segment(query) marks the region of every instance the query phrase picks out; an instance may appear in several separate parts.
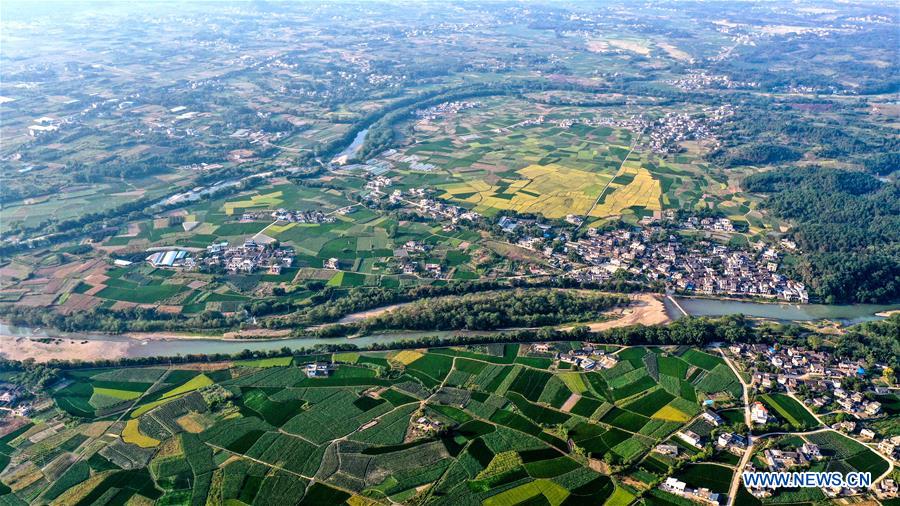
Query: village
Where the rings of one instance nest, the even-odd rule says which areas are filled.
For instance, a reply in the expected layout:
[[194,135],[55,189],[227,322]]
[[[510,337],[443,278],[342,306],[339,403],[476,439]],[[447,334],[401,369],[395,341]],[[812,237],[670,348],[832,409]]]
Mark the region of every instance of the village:
[[[861,361],[839,360],[829,353],[794,347],[781,347],[758,344],[736,344],[729,347],[730,355],[752,366],[751,384],[761,391],[772,392],[782,391],[797,397],[811,412],[833,415],[839,413],[850,415],[855,421],[844,419],[833,424],[833,429],[852,434],[858,434],[860,438],[871,441],[877,440],[878,436],[873,430],[866,428],[863,422],[883,416],[882,404],[872,397],[878,395],[889,394],[888,388],[874,384],[869,378],[881,376],[890,366],[876,363],[874,371],[868,371],[869,366]],[[761,424],[769,423],[771,415],[755,404],[752,412],[754,422]],[[893,446],[884,448],[885,454],[892,455],[898,449]]]
[[[789,279],[778,273],[779,252],[761,243],[754,244],[754,250],[737,249],[710,240],[700,240],[687,243],[677,235],[669,233],[659,226],[650,226],[637,230],[618,230],[602,233],[588,231],[588,237],[568,244],[590,267],[570,274],[578,279],[585,281],[604,281],[620,270],[645,277],[649,280],[663,282],[668,288],[678,292],[711,295],[733,295],[777,299],[790,301],[809,302],[808,292],[803,284]],[[729,220],[724,218],[717,220],[704,218],[704,225],[723,232],[733,231]],[[684,229],[692,228],[691,221],[685,221]]]
[[[583,282],[602,282],[610,279],[616,272],[624,271],[652,282],[662,282],[669,290],[689,294],[742,296],[795,301],[805,303],[809,301],[808,291],[803,284],[789,279],[778,272],[780,255],[777,247],[755,242],[751,250],[739,249],[706,239],[685,242],[674,230],[687,231],[700,230],[716,234],[729,234],[736,231],[728,218],[702,218],[690,217],[679,223],[670,212],[664,220],[645,219],[640,227],[601,232],[588,227],[586,237],[573,241],[569,240],[566,233],[555,235],[552,227],[546,226],[544,237],[526,236],[518,239],[516,245],[542,253],[555,267],[566,271],[566,275]],[[513,234],[518,227],[527,224],[525,220],[503,217],[498,223],[505,232]],[[549,246],[554,238],[565,243],[565,248],[555,250]],[[572,261],[572,252],[588,267],[579,267]],[[566,220],[575,225],[581,224],[578,217],[571,216]]]
[[333,223],[336,218],[332,215],[315,210],[306,211],[300,210],[291,210],[280,208],[273,211],[247,211],[243,213],[240,222],[251,222],[270,218],[275,220],[276,224],[296,223],[307,224],[314,224]]
[[248,274],[261,270],[270,275],[280,275],[283,268],[288,268],[293,265],[294,253],[293,248],[258,243],[252,239],[248,239],[238,246],[229,246],[227,242],[216,243],[208,246],[200,264],[204,269],[221,268],[230,273],[239,273]]
[[[839,432],[878,452],[881,456],[897,461],[900,457],[900,436],[879,434],[867,426],[868,421],[883,420],[885,416],[878,401],[873,400],[874,396],[890,392],[876,381],[888,366],[879,363],[871,368],[861,361],[844,360],[824,351],[816,351],[801,347],[741,343],[717,348],[748,371],[750,398],[760,398],[778,392],[800,399],[812,413],[818,413],[841,421],[806,431],[785,427],[787,415],[772,408],[771,401],[754,400],[746,408],[749,428],[731,416],[726,420],[721,411],[744,412],[743,408],[728,402],[719,407],[717,401],[707,400],[699,414],[669,438],[652,448],[655,453],[681,462],[698,452],[710,451],[730,454],[739,460],[749,451],[758,456],[736,471],[801,471],[834,458],[833,449],[825,451],[814,441],[795,438],[788,443],[778,443],[780,435]],[[619,363],[618,352],[607,352],[589,343],[560,352],[557,343],[533,343],[528,348],[528,356],[551,357],[559,366],[584,371],[595,371],[614,368]],[[702,487],[692,487],[678,477],[670,476],[658,485],[661,490],[695,502],[712,505],[731,504],[727,495]],[[880,499],[898,497],[898,485],[891,477],[878,481],[873,490]],[[823,491],[828,498],[855,496],[866,491],[858,487],[831,487]],[[749,486],[748,491],[759,499],[771,497],[774,489]],[[821,415],[812,415],[815,421]]]
[[[825,427],[812,432],[837,431],[875,450],[883,457],[897,461],[900,457],[900,436],[892,434],[880,434],[871,422],[883,420],[887,416],[876,396],[889,394],[891,390],[872,381],[893,371],[889,365],[839,359],[831,353],[800,347],[742,343],[728,346],[727,354],[744,365],[750,373],[750,387],[761,395],[784,395],[800,403],[816,423],[825,423]],[[769,471],[792,471],[805,469],[825,457],[816,444],[805,442],[793,448],[765,448],[761,456]],[[754,432],[777,433],[786,416],[794,416],[790,409],[778,414],[759,401],[755,401],[749,407],[749,413]],[[879,483],[875,490],[877,496],[884,499],[898,496],[898,484],[888,477]],[[832,487],[824,490],[827,497],[851,496],[863,492],[863,489]],[[747,447],[747,440],[730,434],[719,436],[718,444],[731,447],[734,436],[738,438],[737,449]],[[769,497],[773,490],[765,488],[750,488],[751,494],[760,498]],[[751,461],[746,471],[756,470]]]
[[[749,248],[736,248],[710,238],[728,238],[738,232],[730,219],[690,216],[680,218],[670,210],[659,217],[646,217],[635,227],[600,232],[595,228],[586,228],[586,233],[580,239],[572,239],[584,221],[580,216],[568,215],[563,224],[505,215],[488,219],[476,212],[435,198],[433,190],[421,187],[390,190],[394,180],[382,175],[368,177],[364,202],[371,207],[386,205],[391,209],[414,214],[441,223],[444,232],[454,231],[459,222],[487,225],[484,221],[492,220],[497,229],[512,244],[539,253],[551,267],[580,282],[601,283],[610,279],[620,270],[652,283],[662,283],[668,290],[686,294],[735,296],[809,303],[809,292],[804,284],[790,279],[778,271],[785,250],[793,251],[797,246],[787,239],[778,244],[752,243]],[[401,259],[405,273],[415,272],[409,261]],[[687,242],[682,236],[699,233],[700,237]],[[531,274],[547,272],[537,266],[531,266]],[[527,232],[536,229],[539,233]]]

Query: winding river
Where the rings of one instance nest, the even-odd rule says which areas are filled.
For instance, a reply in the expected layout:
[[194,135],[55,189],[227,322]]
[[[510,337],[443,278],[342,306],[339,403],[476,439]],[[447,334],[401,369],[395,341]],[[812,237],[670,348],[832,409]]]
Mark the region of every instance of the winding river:
[[[19,359],[33,357],[40,361],[56,358],[63,360],[77,358],[92,360],[103,358],[166,356],[221,353],[232,354],[243,350],[264,351],[285,348],[313,347],[318,344],[334,344],[344,342],[366,347],[376,342],[385,344],[433,336],[471,335],[486,334],[485,332],[462,332],[444,331],[384,333],[355,338],[293,338],[271,339],[219,339],[182,337],[141,339],[133,337],[95,333],[68,333],[45,329],[23,328],[0,323],[0,356]],[[739,313],[749,316],[785,321],[810,321],[827,319],[849,324],[879,319],[875,313],[900,310],[900,304],[886,305],[858,305],[778,304],[716,299],[676,298],[678,303],[689,315],[716,316]],[[684,315],[669,299],[664,299],[668,315],[674,319]],[[355,315],[348,315],[344,320],[353,322]]]

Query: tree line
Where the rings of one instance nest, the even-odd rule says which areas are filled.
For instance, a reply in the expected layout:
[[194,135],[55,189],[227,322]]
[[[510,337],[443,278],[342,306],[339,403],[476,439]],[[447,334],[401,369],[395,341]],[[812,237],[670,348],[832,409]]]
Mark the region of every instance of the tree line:
[[549,289],[539,289],[529,290],[517,289],[504,291],[495,291],[457,296],[429,298],[366,319],[356,323],[336,325],[322,329],[330,336],[386,330],[493,330],[517,327],[541,327],[571,322],[596,321],[604,317],[604,312],[615,307],[627,304],[627,297],[620,295],[591,294]]

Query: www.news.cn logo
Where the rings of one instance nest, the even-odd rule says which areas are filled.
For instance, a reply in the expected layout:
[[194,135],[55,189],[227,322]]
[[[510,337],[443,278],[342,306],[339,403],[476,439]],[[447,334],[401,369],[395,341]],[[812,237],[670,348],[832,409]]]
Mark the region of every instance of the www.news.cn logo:
[[867,488],[871,486],[872,481],[870,472],[850,472],[845,475],[838,472],[744,472],[741,477],[746,488],[833,488],[838,487],[845,488]]

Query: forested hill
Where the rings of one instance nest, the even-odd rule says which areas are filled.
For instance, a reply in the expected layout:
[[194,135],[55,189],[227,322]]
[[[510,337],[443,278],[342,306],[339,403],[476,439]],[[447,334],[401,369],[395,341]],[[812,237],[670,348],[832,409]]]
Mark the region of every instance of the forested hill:
[[900,299],[900,182],[887,183],[865,173],[814,167],[802,168],[785,168],[749,176],[743,186],[751,192],[768,194],[763,206],[771,212],[794,223],[791,235],[805,252],[792,267],[810,288],[827,302],[885,302]]

